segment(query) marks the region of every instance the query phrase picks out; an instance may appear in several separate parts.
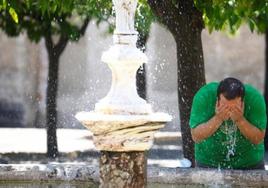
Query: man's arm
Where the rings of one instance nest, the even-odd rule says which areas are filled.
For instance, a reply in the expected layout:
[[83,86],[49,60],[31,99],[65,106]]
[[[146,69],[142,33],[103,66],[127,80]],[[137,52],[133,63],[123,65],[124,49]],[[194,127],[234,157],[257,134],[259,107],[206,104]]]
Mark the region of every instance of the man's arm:
[[244,118],[242,118],[238,121],[236,121],[236,124],[242,134],[243,135],[252,143],[257,145],[258,144],[263,141],[265,134],[265,130],[263,131],[254,126]]
[[192,129],[191,130],[192,138],[196,143],[200,142],[209,137],[213,135],[221,125],[223,121],[228,119],[229,117],[229,107],[224,105],[220,106],[219,106],[217,102],[216,109],[216,113],[208,122],[198,125],[196,128]]
[[211,136],[215,133],[220,126],[222,122],[221,118],[220,120],[215,114],[215,116],[211,118],[208,122],[199,125],[195,128],[193,129],[191,129],[192,138],[194,141],[194,142],[198,143]]
[[242,135],[246,137],[250,142],[257,145],[258,144],[263,141],[265,134],[265,130],[261,130],[249,122],[243,115],[244,109],[238,106],[236,106],[232,109],[231,118],[235,123],[239,129]]

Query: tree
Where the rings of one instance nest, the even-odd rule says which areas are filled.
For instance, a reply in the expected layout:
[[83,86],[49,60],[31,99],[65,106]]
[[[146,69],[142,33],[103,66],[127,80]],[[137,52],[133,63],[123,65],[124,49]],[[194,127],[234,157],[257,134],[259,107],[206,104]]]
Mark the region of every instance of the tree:
[[[265,64],[265,79],[264,96],[266,103],[266,108],[268,109],[268,21],[267,23],[268,17],[268,0],[248,0],[240,1],[236,0],[224,1],[214,1],[196,0],[196,5],[203,13],[204,20],[206,25],[209,29],[210,32],[214,30],[227,30],[231,32],[231,33],[235,33],[243,23],[247,24],[252,32],[256,31],[257,32],[266,35],[265,44],[266,42],[266,48],[265,53],[266,57]],[[265,142],[265,147],[268,151],[268,125],[266,129]],[[268,115],[268,110],[267,111],[267,117]]]
[[205,83],[205,75],[203,53],[202,48],[201,33],[204,27],[204,25],[201,12],[195,8],[194,0],[187,0],[189,1],[181,0],[176,1],[170,0],[146,0],[159,20],[171,33],[175,40],[177,48],[177,60],[178,88],[179,106],[181,127],[183,147],[183,153],[185,157],[191,160],[194,166],[194,144],[192,139],[189,125],[190,111],[191,111],[192,101],[195,94]]

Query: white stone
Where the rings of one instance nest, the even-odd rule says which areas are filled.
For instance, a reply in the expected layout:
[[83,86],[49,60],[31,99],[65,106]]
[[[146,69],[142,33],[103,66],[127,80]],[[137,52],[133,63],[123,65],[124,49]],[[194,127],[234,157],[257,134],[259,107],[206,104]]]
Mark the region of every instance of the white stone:
[[116,13],[116,27],[114,35],[114,45],[110,47],[109,51],[104,52],[102,56],[102,61],[107,63],[112,72],[112,83],[111,88],[109,92],[106,97],[99,101],[95,106],[95,111],[99,113],[108,114],[148,114],[152,113],[152,107],[144,100],[138,96],[136,88],[136,73],[139,68],[143,63],[147,63],[148,59],[146,55],[139,50],[136,46],[137,37],[137,33],[134,28],[134,21],[135,13],[137,5],[137,0],[113,0],[114,5]]
[[134,113],[137,114],[145,114],[152,113],[151,105],[147,104],[147,102],[138,96],[136,89],[136,73],[138,69],[142,64],[147,62],[147,56],[139,50],[134,46],[128,45],[117,45],[112,46],[108,51],[103,53],[102,60],[103,61],[108,64],[112,72],[112,83],[111,88],[107,96],[96,104],[95,111],[110,114],[119,114],[117,113],[126,114]]
[[137,4],[137,0],[113,0],[113,3],[115,7],[116,15],[116,28],[115,33],[120,34],[124,33],[125,34],[137,34],[137,33],[134,28],[134,20]]

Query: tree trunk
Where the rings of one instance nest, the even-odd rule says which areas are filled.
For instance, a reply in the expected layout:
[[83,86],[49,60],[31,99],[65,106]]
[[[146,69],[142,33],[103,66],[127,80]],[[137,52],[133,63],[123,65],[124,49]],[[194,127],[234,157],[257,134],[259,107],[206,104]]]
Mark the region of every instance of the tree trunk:
[[143,64],[138,70],[136,76],[136,82],[137,90],[138,94],[141,98],[146,99],[146,94],[147,90],[146,85],[146,71],[145,64]]
[[190,115],[192,104],[193,98],[196,93],[205,83],[205,75],[203,55],[202,46],[201,35],[201,31],[190,31],[186,33],[185,32],[186,36],[176,36],[178,67],[177,71],[178,79],[178,92],[179,106],[181,126],[182,139],[183,147],[183,151],[184,157],[191,160],[193,167],[195,162],[194,153],[194,143],[191,136],[191,132],[189,124]]
[[193,98],[199,88],[205,84],[205,75],[203,53],[201,37],[201,33],[204,27],[202,17],[202,13],[196,9],[193,0],[180,0],[176,1],[166,0],[147,0],[148,3],[161,22],[165,25],[172,34],[177,44],[178,88],[179,106],[181,127],[184,157],[190,159],[194,168],[195,163],[194,156],[194,144],[190,132],[189,121],[192,103]]
[[[265,45],[266,43],[265,50],[265,83],[264,96],[266,104],[266,114],[268,117],[268,29],[266,30],[265,39]],[[265,138],[264,140],[265,150],[268,151],[268,125],[266,128]]]
[[56,158],[58,155],[57,134],[56,136],[57,122],[57,99],[58,81],[59,61],[59,56],[56,56],[52,54],[49,54],[49,64],[48,77],[47,94],[47,98],[46,102],[47,108],[47,113],[46,117],[47,123],[47,156],[50,158]]
[[190,15],[186,14],[184,18],[179,21],[181,22],[173,26],[171,30],[176,42],[177,48],[177,65],[178,87],[178,92],[180,119],[181,131],[182,135],[183,151],[184,157],[188,159],[192,162],[192,167],[196,166],[195,165],[194,146],[194,141],[192,140],[191,131],[189,123],[192,103],[194,96],[199,89],[206,83],[205,78],[205,72],[203,54],[202,42],[201,35],[203,27],[202,15],[197,10],[192,12]]
[[48,59],[49,63],[47,92],[46,101],[46,107],[47,113],[46,111],[47,137],[47,154],[48,158],[54,159],[54,158],[58,157],[58,153],[57,136],[56,132],[57,128],[57,97],[58,85],[59,63],[60,57],[64,50],[68,42],[68,38],[66,36],[62,35],[59,40],[57,44],[54,44],[52,38],[52,34],[51,36],[48,31],[48,35],[45,38],[46,50],[47,48],[48,55]]
[[[140,97],[144,99],[146,99],[146,94],[147,90],[146,85],[146,67],[144,63],[138,70],[136,76],[136,81],[137,91]],[[146,48],[146,44],[148,37],[148,35],[146,34],[144,35],[140,34],[138,38],[137,44],[137,48],[138,48],[144,52],[145,52]]]
[[102,151],[100,159],[100,188],[144,188],[146,185],[146,178],[147,174],[146,170],[147,166],[147,161],[144,152],[112,152]]

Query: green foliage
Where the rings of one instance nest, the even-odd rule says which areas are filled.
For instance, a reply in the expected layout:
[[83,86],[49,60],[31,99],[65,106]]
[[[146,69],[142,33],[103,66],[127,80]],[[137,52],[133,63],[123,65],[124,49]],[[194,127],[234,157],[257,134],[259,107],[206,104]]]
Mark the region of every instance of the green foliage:
[[18,24],[18,16],[14,9],[11,7],[9,9],[9,13],[12,18],[16,24],[17,22]]
[[[112,33],[114,31],[115,27],[115,9],[114,11],[112,0],[86,0],[81,3],[81,0],[78,6],[78,10],[79,14],[83,14],[90,15],[96,20],[98,26],[101,22],[104,22],[108,23],[108,33]],[[137,30],[141,36],[148,36],[149,34],[151,24],[155,21],[155,17],[152,12],[146,0],[138,0],[138,4],[136,13],[135,22],[135,26]]]
[[[80,2],[78,10],[81,15],[81,13],[83,14],[90,15],[96,19],[97,23],[98,24],[99,24],[104,21],[108,23],[109,27],[108,29],[109,33],[113,32],[115,28],[115,18],[114,20],[115,14],[115,9],[114,11],[112,0],[87,0],[82,3]],[[152,22],[155,21],[155,18],[146,0],[138,0],[137,12],[136,13],[135,26],[141,35],[146,35],[149,33],[150,27]]]
[[6,0],[2,0],[2,2],[0,4],[0,11],[8,11],[9,14],[12,18],[15,23],[18,23],[18,16],[16,12],[13,8],[13,7],[10,6],[10,4],[8,4]]
[[77,10],[80,14],[84,14],[85,15],[90,16],[96,19],[99,24],[102,21],[108,21],[108,20],[113,13],[112,6],[113,8],[112,1],[113,0],[76,0]]
[[69,39],[74,40],[77,38],[78,34],[79,23],[73,22],[71,19],[73,10],[75,9],[75,5],[73,0],[25,0],[21,1],[13,0],[2,0],[2,7],[3,7],[0,11],[0,28],[6,32],[10,36],[17,36],[22,32],[26,32],[30,40],[37,42],[43,37],[47,35],[66,35]]
[[214,30],[230,30],[231,33],[235,33],[241,25],[243,23],[247,23],[252,31],[257,31],[263,33],[268,27],[268,0],[195,0],[196,7],[202,11],[203,15],[204,21],[210,32]]
[[149,35],[150,29],[150,25],[151,27],[152,22],[156,21],[156,18],[152,12],[146,0],[139,0],[136,14],[135,25],[137,30],[140,34],[146,36],[144,35]]

